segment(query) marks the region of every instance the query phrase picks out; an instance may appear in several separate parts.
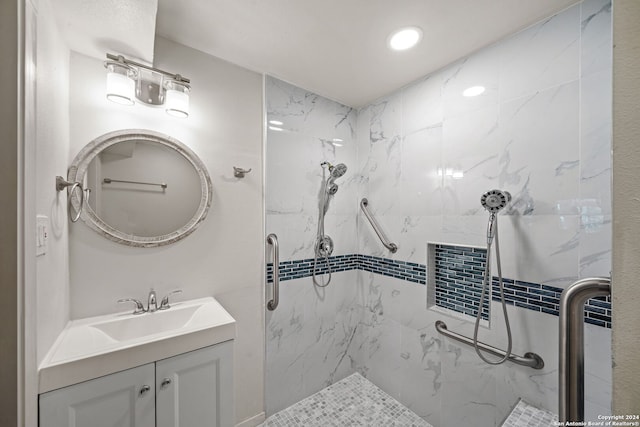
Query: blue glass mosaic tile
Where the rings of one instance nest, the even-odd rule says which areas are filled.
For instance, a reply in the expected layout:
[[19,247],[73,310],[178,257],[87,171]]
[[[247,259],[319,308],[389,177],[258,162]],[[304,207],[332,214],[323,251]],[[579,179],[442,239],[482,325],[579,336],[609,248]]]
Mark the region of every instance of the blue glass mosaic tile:
[[[280,281],[284,281],[313,276],[313,272],[314,258],[307,259],[281,262],[279,271],[280,277]],[[358,255],[353,254],[329,257],[328,264],[324,258],[318,258],[317,263],[316,274],[325,274],[329,272],[329,267],[332,272],[337,272],[358,269]],[[273,263],[267,263],[267,282],[270,283],[273,281]]]
[[[483,279],[486,262],[486,249],[436,244],[434,253],[435,305],[475,317],[477,316],[479,302],[481,297]],[[485,320],[489,319],[490,294],[486,293],[480,317]]]
[[[524,308],[557,316],[559,315],[559,307],[560,299],[563,289],[541,284],[520,281],[504,278],[503,284],[506,303],[517,307]],[[610,295],[606,297],[598,297],[589,299],[585,304],[585,323],[588,323],[607,328],[611,328],[611,302]],[[492,297],[494,301],[501,301],[500,295],[498,278],[493,276]]]
[[426,265],[401,261],[365,255],[357,255],[358,263],[358,269],[379,274],[404,280],[425,285],[426,283]]
[[[475,317],[480,295],[486,255],[486,250],[482,248],[459,247],[447,245],[436,245],[435,268],[435,293],[436,305]],[[317,274],[327,273],[330,266],[332,273],[353,270],[362,270],[423,285],[426,284],[426,265],[359,254],[330,256],[328,267],[325,259],[318,259]],[[506,303],[517,307],[557,316],[559,315],[559,302],[562,289],[546,285],[503,278]],[[611,328],[611,300],[609,296],[589,299],[585,305],[585,322],[607,328]],[[312,276],[314,259],[286,261],[280,262],[280,280],[284,281],[308,277]],[[497,277],[492,277],[492,298],[495,302],[500,300],[498,281]],[[273,264],[266,264],[267,282],[271,283],[273,279]],[[485,320],[489,318],[489,301],[483,305],[482,316]]]

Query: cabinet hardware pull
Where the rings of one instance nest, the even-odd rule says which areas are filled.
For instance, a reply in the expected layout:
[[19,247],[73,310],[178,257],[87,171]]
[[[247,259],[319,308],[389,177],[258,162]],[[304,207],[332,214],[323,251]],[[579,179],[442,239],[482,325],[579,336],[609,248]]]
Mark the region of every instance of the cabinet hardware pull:
[[148,392],[149,392],[151,388],[150,387],[149,385],[145,385],[143,386],[142,386],[139,392],[140,397],[141,396],[143,396]]
[[169,378],[164,378],[161,383],[161,389],[164,389],[168,387],[172,382],[173,381]]

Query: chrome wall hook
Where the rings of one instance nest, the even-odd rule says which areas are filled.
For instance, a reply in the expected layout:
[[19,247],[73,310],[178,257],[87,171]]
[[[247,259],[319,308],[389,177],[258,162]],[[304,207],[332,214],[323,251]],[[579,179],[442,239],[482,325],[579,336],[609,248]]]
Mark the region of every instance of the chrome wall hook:
[[245,169],[233,166],[234,172],[234,176],[237,178],[244,178],[245,176],[245,174],[249,173],[253,170],[251,168],[247,170],[245,170]]

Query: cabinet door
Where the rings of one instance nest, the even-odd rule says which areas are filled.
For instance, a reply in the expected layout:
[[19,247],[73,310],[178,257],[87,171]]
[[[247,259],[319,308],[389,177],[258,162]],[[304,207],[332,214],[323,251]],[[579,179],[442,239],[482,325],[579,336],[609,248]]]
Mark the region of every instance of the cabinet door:
[[233,341],[228,341],[223,343],[156,362],[156,409],[157,427],[228,427],[234,425],[233,395]]
[[154,363],[135,368],[49,392],[40,395],[39,402],[39,427],[155,427],[154,370]]

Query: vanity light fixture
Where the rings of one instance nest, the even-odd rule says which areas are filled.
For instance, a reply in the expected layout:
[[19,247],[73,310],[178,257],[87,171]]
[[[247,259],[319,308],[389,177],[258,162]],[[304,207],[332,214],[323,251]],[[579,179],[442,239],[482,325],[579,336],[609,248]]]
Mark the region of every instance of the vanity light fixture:
[[106,97],[111,101],[123,105],[134,105],[135,82],[137,75],[136,70],[126,64],[117,62],[109,62],[104,65],[107,69],[107,92]]
[[121,55],[115,55],[107,53],[105,65],[107,72],[107,99],[125,105],[132,105],[136,102],[149,106],[156,107],[164,106],[167,113],[176,117],[186,118],[189,114],[189,102],[190,80],[178,74],[174,74],[127,59]]
[[405,27],[397,30],[389,36],[388,41],[388,45],[392,50],[401,51],[409,49],[415,46],[422,38],[422,34],[423,34],[421,29],[413,26],[414,27]]

